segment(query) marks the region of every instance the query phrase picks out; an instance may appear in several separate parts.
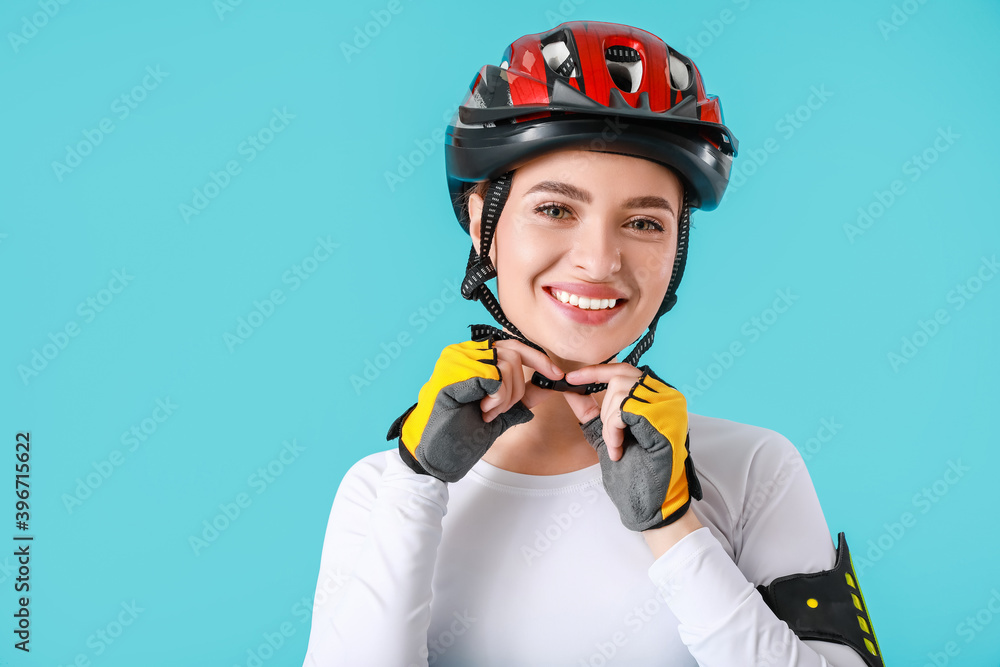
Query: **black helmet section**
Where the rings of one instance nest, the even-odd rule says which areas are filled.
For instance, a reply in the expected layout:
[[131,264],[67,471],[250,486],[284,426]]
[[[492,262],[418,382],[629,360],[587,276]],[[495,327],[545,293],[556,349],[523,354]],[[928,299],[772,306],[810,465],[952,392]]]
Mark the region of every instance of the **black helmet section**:
[[551,101],[544,105],[509,106],[508,70],[486,65],[478,76],[465,102],[460,106],[447,130],[445,152],[448,186],[456,216],[464,229],[468,232],[468,219],[464,204],[465,192],[478,181],[489,180],[554,150],[573,149],[617,152],[651,159],[674,169],[685,182],[691,206],[705,210],[716,209],[726,188],[738,143],[725,126],[695,118],[695,97],[689,97],[667,111],[653,113],[648,106],[648,98],[639,93],[637,108],[628,104],[616,88],[611,91],[608,106],[601,105],[561,80],[552,83]]

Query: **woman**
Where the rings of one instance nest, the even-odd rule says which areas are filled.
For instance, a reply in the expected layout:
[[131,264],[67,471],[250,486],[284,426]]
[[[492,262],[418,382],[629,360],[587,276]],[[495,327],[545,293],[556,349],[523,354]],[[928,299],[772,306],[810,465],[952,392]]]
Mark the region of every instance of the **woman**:
[[[795,447],[774,431],[686,413],[684,396],[637,360],[651,343],[658,318],[672,307],[686,260],[689,208],[714,209],[725,189],[737,143],[723,124],[718,99],[706,95],[695,64],[647,32],[615,24],[572,22],[511,44],[500,67],[484,66],[449,130],[446,158],[455,212],[474,242],[462,295],[481,300],[504,329],[474,325],[472,339],[446,347],[416,402],[388,431],[398,447],[365,457],[348,471],[335,497],[323,551],[306,665],[704,665],[882,665],[881,658],[843,539],[836,552],[809,476]],[[621,363],[617,355],[648,331]],[[484,284],[496,275],[498,299]]]

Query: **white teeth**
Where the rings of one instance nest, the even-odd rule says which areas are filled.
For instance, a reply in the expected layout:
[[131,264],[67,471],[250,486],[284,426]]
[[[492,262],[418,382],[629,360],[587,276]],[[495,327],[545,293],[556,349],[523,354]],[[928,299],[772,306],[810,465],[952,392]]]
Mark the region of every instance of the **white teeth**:
[[562,302],[578,307],[582,309],[595,310],[614,308],[618,299],[600,299],[584,297],[559,290],[552,289],[552,294]]

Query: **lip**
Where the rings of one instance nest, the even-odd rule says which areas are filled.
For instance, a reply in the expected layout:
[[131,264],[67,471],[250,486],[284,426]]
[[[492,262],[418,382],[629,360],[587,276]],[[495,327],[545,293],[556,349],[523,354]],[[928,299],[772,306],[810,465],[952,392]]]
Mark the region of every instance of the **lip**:
[[614,289],[604,286],[575,283],[562,282],[548,284],[542,287],[548,291],[554,289],[589,298],[625,300],[626,295]]
[[[603,294],[612,294],[616,292],[606,288],[590,289],[593,295],[573,291],[567,287],[559,287],[557,283],[543,288],[549,299],[561,313],[577,323],[587,325],[601,325],[605,324],[615,317],[623,310],[626,299],[613,296],[603,296]],[[618,302],[614,308],[597,310],[585,310],[561,301],[552,294],[551,289],[557,289],[592,298],[617,298]],[[570,285],[565,283],[561,285]]]

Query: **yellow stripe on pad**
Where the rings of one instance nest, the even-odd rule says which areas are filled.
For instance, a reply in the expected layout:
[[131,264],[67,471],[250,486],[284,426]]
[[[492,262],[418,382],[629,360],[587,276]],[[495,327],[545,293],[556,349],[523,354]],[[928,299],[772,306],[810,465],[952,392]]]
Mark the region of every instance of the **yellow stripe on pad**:
[[689,498],[689,492],[683,491],[687,484],[680,484],[686,475],[684,463],[687,457],[686,443],[688,431],[688,424],[686,398],[680,392],[646,373],[622,405],[622,411],[646,418],[653,427],[668,439],[672,446],[672,468],[668,495],[661,507],[661,517],[665,518],[679,509]]

